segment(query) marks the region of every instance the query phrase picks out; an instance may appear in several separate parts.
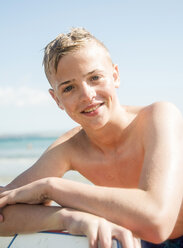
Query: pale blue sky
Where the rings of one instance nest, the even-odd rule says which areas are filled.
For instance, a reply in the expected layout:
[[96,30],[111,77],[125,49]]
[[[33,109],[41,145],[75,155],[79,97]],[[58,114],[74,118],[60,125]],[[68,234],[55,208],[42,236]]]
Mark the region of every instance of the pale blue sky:
[[43,47],[60,33],[69,31],[70,27],[83,26],[104,42],[110,51],[114,63],[119,65],[121,81],[121,85],[118,93],[121,103],[127,105],[146,105],[156,101],[164,100],[174,102],[183,113],[183,0],[177,0],[98,0],[89,1],[85,0],[34,0],[30,1],[24,0],[14,1],[0,1],[0,135],[6,134],[27,133],[66,130],[76,125],[65,113],[57,108],[47,91],[49,85],[44,75],[42,64]]

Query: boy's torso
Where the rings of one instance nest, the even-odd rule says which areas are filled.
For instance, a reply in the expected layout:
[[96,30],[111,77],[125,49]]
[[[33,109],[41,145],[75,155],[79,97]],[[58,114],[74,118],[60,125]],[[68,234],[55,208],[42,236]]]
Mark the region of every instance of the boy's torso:
[[[89,143],[83,130],[79,129],[73,136],[72,147],[73,147],[72,151],[69,155],[71,158],[71,169],[78,171],[80,173],[93,183],[97,185],[110,187],[133,188],[138,188],[144,159],[144,150],[142,138],[143,138],[143,127],[142,123],[143,121],[139,113],[144,108],[134,107],[127,107],[128,111],[134,116],[132,121],[129,125],[126,132],[126,136],[125,142],[114,149],[112,149],[105,153],[93,146]],[[183,206],[182,206],[178,219],[172,234],[170,238],[175,238],[179,236],[183,235]]]
[[116,187],[131,188],[138,187],[139,178],[143,163],[143,158],[144,154],[142,143],[140,140],[139,133],[134,132],[135,127],[129,127],[129,131],[130,135],[120,147],[120,145],[115,149],[110,149],[106,152],[102,151],[96,147],[93,147],[90,143],[84,142],[74,149],[73,155],[73,159],[71,159],[72,168],[78,171],[93,183],[101,186]]

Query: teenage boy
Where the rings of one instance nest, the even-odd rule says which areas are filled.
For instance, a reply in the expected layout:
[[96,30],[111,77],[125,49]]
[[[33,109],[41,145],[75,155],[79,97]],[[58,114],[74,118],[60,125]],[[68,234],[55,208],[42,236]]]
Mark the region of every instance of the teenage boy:
[[[160,247],[166,247],[171,242],[175,245],[180,245],[183,233],[183,207],[182,203],[183,187],[183,158],[182,154],[183,140],[183,122],[181,114],[173,104],[165,102],[158,102],[145,107],[127,106],[121,106],[116,91],[120,83],[118,66],[113,64],[109,53],[105,46],[87,31],[81,28],[75,28],[68,34],[62,34],[46,46],[44,60],[45,73],[52,88],[49,91],[59,108],[66,111],[69,116],[80,125],[62,136],[49,148],[35,164],[3,189],[0,198],[0,207],[11,204],[2,210],[0,229],[2,235],[12,234],[16,232],[32,232],[48,229],[67,229],[73,233],[84,232],[89,238],[91,247],[97,247],[97,240],[101,241],[103,247],[110,247],[111,237],[115,236],[122,242],[124,247],[140,247],[136,237],[154,243],[162,243]],[[59,178],[68,170],[74,170],[79,172],[91,181],[95,185],[88,185]],[[47,200],[53,200],[65,208],[49,206],[36,205]],[[31,222],[26,223],[31,217]]]

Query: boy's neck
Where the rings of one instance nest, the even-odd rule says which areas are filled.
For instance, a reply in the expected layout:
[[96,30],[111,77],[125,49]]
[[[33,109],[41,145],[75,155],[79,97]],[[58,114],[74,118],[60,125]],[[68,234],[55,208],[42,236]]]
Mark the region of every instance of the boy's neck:
[[121,106],[121,111],[116,114],[116,116],[114,115],[112,120],[107,124],[105,126],[98,130],[90,130],[84,129],[86,134],[89,139],[90,143],[97,147],[104,152],[106,152],[112,149],[118,148],[120,146],[125,142],[127,136],[126,133],[128,127],[135,117],[135,115],[127,112],[125,108]]

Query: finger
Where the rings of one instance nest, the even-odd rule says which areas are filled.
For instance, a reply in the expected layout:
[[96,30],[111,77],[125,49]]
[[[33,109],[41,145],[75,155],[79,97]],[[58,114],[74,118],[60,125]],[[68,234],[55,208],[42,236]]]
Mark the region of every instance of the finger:
[[0,193],[0,198],[4,197],[5,196],[6,196],[8,191],[3,191],[1,192]]
[[9,197],[5,196],[1,198],[0,199],[0,208],[2,208],[8,204],[8,198]]
[[100,245],[101,248],[111,248],[112,244],[112,235],[111,230],[107,222],[108,221],[103,220],[105,221],[102,221],[98,232]]
[[15,204],[16,202],[14,198],[15,198],[15,190],[11,190],[13,191],[7,191],[3,192],[0,196],[0,208],[2,208],[7,205]]
[[89,246],[91,248],[97,248],[98,246],[98,226],[90,225],[92,226],[88,226],[88,230],[87,230],[86,234],[88,238]]
[[138,238],[134,238],[134,244],[135,248],[141,248],[141,240]]
[[97,248],[98,246],[98,235],[97,234],[93,234],[89,236],[88,235],[89,247],[92,248]]
[[120,232],[118,231],[114,236],[117,240],[121,242],[123,248],[136,248],[134,243],[134,239],[132,233],[130,231],[124,230],[126,231],[120,231]]

